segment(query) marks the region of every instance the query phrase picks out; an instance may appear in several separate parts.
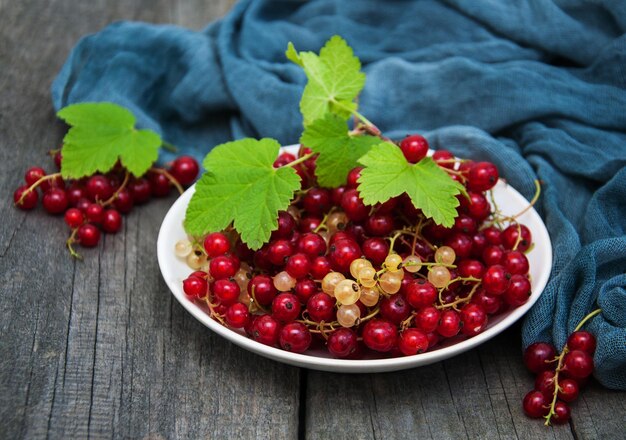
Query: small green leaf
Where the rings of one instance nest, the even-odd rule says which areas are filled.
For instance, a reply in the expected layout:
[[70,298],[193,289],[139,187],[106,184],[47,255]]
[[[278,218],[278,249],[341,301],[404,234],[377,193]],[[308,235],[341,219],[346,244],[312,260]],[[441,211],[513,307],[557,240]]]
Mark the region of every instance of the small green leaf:
[[300,109],[302,113],[305,126],[317,119],[323,117],[325,113],[332,112],[346,119],[357,109],[357,105],[353,102],[365,85],[365,75],[360,71],[361,65],[359,59],[355,57],[352,50],[342,38],[335,34],[325,45],[321,50],[319,56],[312,52],[302,52],[298,54],[291,43],[288,48],[286,54],[289,59],[304,68],[308,80],[300,102]]
[[292,42],[288,42],[288,47],[285,53],[287,59],[291,61],[301,67],[304,67],[301,59]]
[[367,135],[353,136],[349,134],[347,122],[335,115],[328,113],[322,118],[314,121],[306,127],[300,139],[301,143],[319,155],[316,161],[316,168],[315,173],[321,186],[328,187],[335,187],[345,184],[347,175],[351,169],[358,165],[358,161],[372,146],[381,142],[380,138]]
[[64,143],[62,150],[63,158],[61,171],[64,178],[79,178],[99,172],[104,173],[112,169],[118,159],[134,175],[138,177],[144,174],[158,158],[158,150],[161,144],[161,139],[158,134],[150,130],[137,130],[134,126],[136,121],[134,115],[127,109],[116,104],[105,102],[99,103],[81,103],[68,106],[60,110],[57,115],[71,126],[63,141]]
[[258,249],[269,240],[272,231],[278,228],[278,211],[287,209],[295,193],[300,187],[300,179],[292,167],[273,168],[273,163],[278,154],[280,146],[278,142],[272,139],[255,140],[247,138],[223,144],[216,147],[207,155],[203,163],[207,171],[196,184],[195,192],[187,208],[184,226],[188,234],[198,236],[225,229],[232,221],[234,227],[240,234],[243,241],[252,249]]
[[358,161],[365,167],[360,174],[358,190],[365,204],[370,205],[384,202],[403,193],[407,193],[415,207],[422,210],[425,216],[433,219],[435,223],[448,227],[452,226],[457,215],[456,207],[460,204],[456,196],[463,191],[462,185],[455,181],[430,158],[426,157],[416,164],[409,164],[397,146],[386,142],[375,146]]

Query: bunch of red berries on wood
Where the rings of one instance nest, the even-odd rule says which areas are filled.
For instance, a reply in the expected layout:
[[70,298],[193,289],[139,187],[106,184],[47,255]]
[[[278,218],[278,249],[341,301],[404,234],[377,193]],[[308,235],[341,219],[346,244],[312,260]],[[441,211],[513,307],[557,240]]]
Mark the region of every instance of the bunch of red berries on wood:
[[581,387],[585,385],[593,371],[594,367],[593,357],[596,346],[596,338],[590,333],[580,329],[588,320],[600,313],[599,309],[586,316],[570,336],[562,350],[558,356],[554,345],[542,342],[534,343],[527,347],[524,354],[524,363],[531,372],[537,374],[534,390],[530,391],[523,399],[523,408],[526,415],[532,418],[546,418],[545,425],[553,423],[560,424],[566,423],[571,418],[571,410],[569,404],[577,399]]
[[[32,210],[37,206],[40,196],[44,210],[51,215],[63,215],[65,222],[72,230],[67,241],[67,246],[73,256],[80,257],[73,248],[73,244],[77,243],[84,247],[93,247],[98,244],[102,232],[114,234],[122,228],[122,215],[130,212],[134,206],[144,204],[152,197],[163,197],[168,195],[174,186],[182,193],[184,187],[194,182],[200,168],[194,157],[182,156],[172,162],[168,169],[153,167],[143,176],[135,178],[119,164],[111,171],[105,174],[97,174],[77,180],[64,180],[60,172],[48,173],[41,167],[35,166],[28,168],[24,176],[25,184],[16,189],[13,195],[14,205],[23,210]],[[62,156],[60,150],[52,153],[57,170],[61,169]]]

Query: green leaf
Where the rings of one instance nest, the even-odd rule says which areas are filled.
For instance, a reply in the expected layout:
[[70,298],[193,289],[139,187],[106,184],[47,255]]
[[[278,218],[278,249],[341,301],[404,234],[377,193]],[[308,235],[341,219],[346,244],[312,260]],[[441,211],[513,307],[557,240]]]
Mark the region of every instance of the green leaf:
[[358,161],[365,167],[360,174],[358,190],[365,204],[370,205],[384,202],[403,193],[407,193],[415,207],[422,210],[425,216],[433,219],[435,223],[448,227],[452,226],[457,215],[456,208],[460,203],[455,196],[463,191],[462,185],[455,181],[430,158],[426,157],[416,164],[409,164],[398,147],[389,143],[382,143],[374,147]]
[[322,118],[314,121],[306,127],[300,139],[300,143],[310,148],[314,152],[319,154],[316,163],[315,173],[321,186],[326,187],[335,187],[345,184],[347,175],[351,169],[358,165],[358,161],[372,146],[381,142],[380,138],[367,135],[353,136],[349,134],[347,122],[335,115],[328,113]]
[[68,106],[60,110],[57,115],[71,126],[63,141],[64,145],[62,149],[63,158],[61,171],[64,178],[79,178],[99,172],[104,173],[112,169],[118,159],[134,175],[138,177],[144,174],[158,158],[158,150],[161,144],[161,137],[156,133],[148,129],[138,130],[134,127],[136,121],[134,115],[127,109],[116,104],[105,102],[99,103],[81,103]]
[[291,61],[303,67],[308,80],[300,102],[300,109],[302,113],[305,126],[317,119],[323,117],[325,113],[332,112],[346,119],[357,109],[357,105],[353,102],[365,85],[365,75],[360,71],[361,65],[359,59],[355,57],[352,50],[342,38],[335,34],[325,45],[321,50],[319,56],[312,52],[302,52],[298,54],[291,43],[288,48],[286,54]]
[[301,67],[304,67],[301,59],[292,42],[288,42],[288,47],[285,53],[286,57],[291,61]]
[[243,241],[252,249],[258,249],[269,240],[272,231],[278,228],[278,211],[287,209],[295,193],[300,187],[300,178],[292,167],[273,168],[273,163],[279,152],[280,145],[276,140],[266,138],[258,140],[248,138],[223,144],[216,147],[207,155],[203,163],[207,171],[196,184],[195,192],[187,208],[184,226],[188,234],[198,236],[225,229],[232,221],[234,227],[240,234]]

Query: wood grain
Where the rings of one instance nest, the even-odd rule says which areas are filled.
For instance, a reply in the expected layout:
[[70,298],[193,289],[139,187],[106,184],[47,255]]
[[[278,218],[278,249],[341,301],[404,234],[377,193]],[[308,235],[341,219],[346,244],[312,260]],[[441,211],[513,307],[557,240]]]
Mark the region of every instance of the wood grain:
[[39,164],[51,168],[45,152],[59,145],[65,129],[55,118],[49,98],[49,85],[76,41],[85,34],[95,32],[117,18],[176,24],[198,29],[227,12],[234,1],[102,0],[83,2],[34,0],[0,1],[0,194],[0,285],[0,439],[29,438],[138,438],[161,439],[194,438],[228,439],[263,438],[450,439],[625,438],[626,393],[609,391],[592,382],[573,407],[573,422],[549,429],[521,414],[521,398],[532,387],[533,377],[524,370],[520,360],[518,326],[476,350],[427,367],[394,373],[370,375],[343,375],[301,370],[263,359],[234,346],[206,330],[174,301],[159,273],[154,253],[159,224],[175,197],[154,201],[126,217],[122,233],[106,237],[98,248],[85,251],[82,263],[69,259],[63,245],[67,232],[62,220],[45,215],[40,209],[27,214],[14,208],[9,201],[27,166]]

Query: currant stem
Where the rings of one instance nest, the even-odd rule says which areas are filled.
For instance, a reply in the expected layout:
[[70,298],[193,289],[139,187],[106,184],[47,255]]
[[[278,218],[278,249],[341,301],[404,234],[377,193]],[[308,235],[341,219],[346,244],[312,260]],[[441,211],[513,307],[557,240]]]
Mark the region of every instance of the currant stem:
[[227,325],[222,316],[214,310],[215,305],[211,303],[209,299],[209,295],[207,294],[204,298],[205,301],[210,312],[210,316],[218,321],[223,325],[225,326]]
[[180,184],[177,179],[166,170],[162,168],[152,167],[150,171],[162,174],[172,183],[182,196],[183,192],[184,194],[184,190],[183,188]]
[[61,176],[60,172],[55,173],[43,176],[36,181],[23,192],[20,198],[15,204],[17,206],[22,204],[24,199],[28,194],[34,190],[42,183],[48,180],[52,180],[57,178]]
[[553,379],[555,387],[552,400],[550,406],[549,413],[545,417],[546,420],[544,424],[546,426],[550,426],[552,417],[556,414],[554,409],[557,401],[558,393],[560,390],[559,381],[558,383],[559,374],[562,369],[565,356],[569,351],[566,343],[563,349],[559,356],[557,357],[558,361],[557,366],[555,370],[554,379]]
[[331,102],[336,106],[350,113],[356,118],[362,122],[365,129],[371,134],[383,138],[385,141],[390,139],[382,137],[382,131],[368,119],[363,115],[355,109],[351,108],[347,106],[341,102],[331,98]]
[[80,260],[82,260],[82,256],[77,252],[74,250],[73,245],[76,241],[75,237],[77,233],[79,228],[73,228],[70,237],[67,239],[66,244],[71,256]]
[[119,187],[113,194],[110,198],[103,202],[101,202],[101,206],[105,207],[113,203],[117,198],[120,193],[127,185],[130,177],[130,172],[126,171],[123,181]]
[[162,140],[162,148],[168,151],[173,153],[177,153],[178,152],[178,148],[174,145],[169,142]]
[[265,307],[260,304],[256,298],[255,293],[255,287],[256,286],[252,285],[251,292],[252,303],[254,303],[255,307],[256,307],[263,312],[267,314],[268,314],[272,313],[265,308]]
[[580,330],[588,321],[602,312],[602,308],[598,308],[587,315],[583,318],[574,330],[574,332],[576,332]]
[[304,162],[312,157],[318,153],[312,152],[311,152],[299,158],[284,165],[283,166],[289,167],[293,167],[300,164]]
[[[558,360],[557,366],[555,370],[554,380],[555,388],[552,401],[551,402],[549,412],[544,418],[546,419],[545,426],[550,426],[552,417],[555,415],[555,406],[557,402],[558,393],[561,389],[559,385],[558,379],[560,371],[563,369],[563,365],[564,359],[569,350],[567,343],[566,342],[560,354],[556,359]],[[579,331],[588,321],[602,312],[602,309],[599,308],[586,315],[579,323],[576,327],[573,332]]]
[[[467,303],[470,301],[480,285],[480,282],[477,282],[472,288],[466,297],[460,298],[457,297],[453,302],[449,303],[445,303],[442,301],[441,294],[442,289],[441,289],[439,297],[441,304],[435,306],[438,310],[442,310],[448,308],[452,308],[456,310],[459,304]],[[481,281],[477,279],[472,277],[468,277],[466,278],[457,278],[448,283],[449,286],[452,282],[455,282],[460,280],[471,281]]]
[[541,193],[541,186],[539,180],[536,179],[534,180],[536,191],[528,206],[526,206],[523,210],[512,216],[513,220],[517,218],[529,210],[530,210],[530,208],[534,206],[539,198]]
[[318,233],[321,229],[328,229],[326,225],[326,220],[327,222],[328,216],[334,211],[332,210],[327,213],[324,216],[320,223],[313,231],[314,233]]

